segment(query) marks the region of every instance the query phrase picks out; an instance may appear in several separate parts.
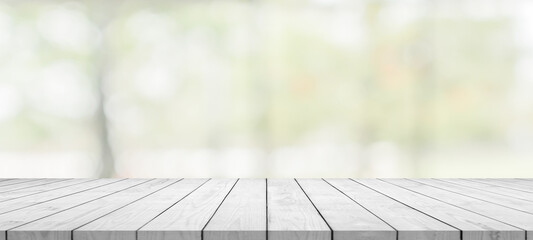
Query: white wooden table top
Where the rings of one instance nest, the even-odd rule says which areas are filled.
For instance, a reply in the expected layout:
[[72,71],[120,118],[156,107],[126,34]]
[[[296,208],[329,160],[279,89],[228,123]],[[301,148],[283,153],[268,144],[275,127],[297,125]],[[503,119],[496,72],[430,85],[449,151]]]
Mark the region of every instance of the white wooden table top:
[[0,240],[221,240],[533,240],[533,179],[0,179]]

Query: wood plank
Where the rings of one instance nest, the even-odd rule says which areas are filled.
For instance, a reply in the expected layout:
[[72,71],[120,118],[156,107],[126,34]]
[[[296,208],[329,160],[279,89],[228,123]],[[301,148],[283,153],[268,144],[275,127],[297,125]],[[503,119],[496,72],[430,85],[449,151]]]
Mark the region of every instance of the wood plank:
[[13,180],[12,178],[2,178],[1,177],[0,182],[3,182]]
[[14,199],[7,200],[0,203],[0,214],[6,213],[27,207],[42,203],[81,192],[99,187],[117,182],[123,180],[119,179],[99,179],[90,181],[50,191],[40,193],[29,196],[22,197]]
[[0,182],[0,186],[6,186],[16,184],[32,181],[35,181],[39,179],[7,179],[7,180]]
[[529,189],[531,189],[532,186],[533,188],[533,183],[532,183],[529,181],[522,180],[518,179],[506,178],[498,178],[494,179],[484,179],[488,181],[492,181],[503,182],[512,185],[522,187]]
[[533,193],[526,192],[508,188],[495,185],[488,184],[480,182],[472,181],[468,179],[437,179],[439,180],[448,182],[464,186],[478,189],[494,193],[512,197],[529,201],[533,201]]
[[267,183],[268,223],[268,240],[290,240],[295,239],[318,240],[331,240],[331,231],[327,224],[319,214],[305,194],[294,179],[268,179]]
[[389,225],[355,202],[338,190],[333,187],[322,179],[297,179],[298,183],[333,231],[333,239],[340,240],[362,239],[375,240],[395,240],[397,232]]
[[[67,196],[43,203],[2,214],[0,214],[0,240],[6,240],[7,231],[28,223],[77,206],[103,197],[140,184],[147,181],[146,179],[127,179],[120,181],[116,181],[107,185]],[[52,232],[50,235],[57,234]]]
[[533,193],[533,186],[529,186],[511,183],[504,181],[499,180],[501,179],[469,179],[469,180],[483,183],[493,185],[505,187],[511,189]]
[[198,189],[154,219],[138,231],[138,240],[201,240],[202,230],[206,225],[229,192],[236,183],[237,179],[212,179]]
[[405,188],[433,198],[456,206],[488,217],[511,225],[527,231],[526,235],[528,240],[533,239],[533,215],[527,213],[484,201],[445,190],[433,187],[432,186],[405,179],[387,179],[386,181]]
[[[72,240],[72,231],[111,212],[121,208],[151,194],[168,186],[179,180],[173,179],[154,179],[127,189],[69,209],[32,222],[8,231],[8,239],[11,240]],[[51,232],[56,234],[49,234]]]
[[327,179],[326,181],[334,186],[348,196],[353,200],[379,217],[389,224],[398,231],[398,240],[422,239],[431,240],[460,240],[460,231],[446,224],[397,201],[396,201],[361,184],[348,179]]
[[195,179],[49,179],[0,179],[0,189],[7,191],[0,194],[0,240],[222,240],[290,240],[295,239],[346,240],[350,239],[385,240],[533,240],[533,192],[528,191],[533,185],[529,179],[388,179],[384,180],[360,179],[356,180],[344,179],[221,179],[215,180]]
[[529,213],[533,213],[533,202],[528,201],[507,196],[486,191],[459,185],[447,182],[434,179],[413,179],[412,181],[419,182],[425,184],[462,195],[478,199],[484,201],[489,202],[510,208],[517,210],[522,211]]
[[533,182],[527,180],[519,179],[503,178],[495,179],[495,180],[505,182],[511,183],[519,185],[529,186],[533,186]]
[[266,179],[240,179],[226,198],[206,227],[203,232],[203,240],[266,240],[266,215]]
[[0,193],[8,193],[14,191],[21,190],[33,187],[46,185],[52,183],[64,181],[69,179],[37,179],[39,180],[25,182],[17,184],[0,187]]
[[64,181],[59,181],[37,186],[35,186],[18,190],[8,192],[0,194],[0,202],[6,201],[17,198],[33,195],[39,193],[57,189],[78,184],[85,182],[92,181],[92,179],[67,179]]
[[501,222],[463,209],[437,200],[414,192],[377,179],[356,179],[355,181],[362,184],[391,198],[439,220],[462,231],[462,240],[493,240],[496,235],[501,240],[525,240],[525,231]]
[[16,190],[39,185],[48,183],[51,181],[58,181],[61,179],[47,179],[43,178],[41,179],[34,179],[30,181],[23,180],[19,182],[13,184],[5,185],[0,187],[0,193],[3,193]]
[[186,196],[195,190],[207,181],[207,179],[184,179],[161,190],[153,194],[100,218],[77,229],[73,233],[74,240],[136,240],[136,231],[163,212],[181,200]]

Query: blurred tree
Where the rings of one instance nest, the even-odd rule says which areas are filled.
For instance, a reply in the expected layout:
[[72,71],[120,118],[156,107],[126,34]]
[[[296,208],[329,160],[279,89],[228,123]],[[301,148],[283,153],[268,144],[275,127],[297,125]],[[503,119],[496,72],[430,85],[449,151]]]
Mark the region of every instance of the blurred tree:
[[100,41],[94,52],[94,63],[95,87],[98,104],[95,115],[95,125],[98,138],[100,155],[99,158],[100,164],[99,177],[104,178],[114,177],[116,175],[115,164],[115,159],[110,137],[109,120],[105,109],[108,97],[107,82],[109,71],[112,67],[112,62],[110,52],[112,52],[108,44],[108,36],[105,31],[107,30],[110,23],[114,17],[114,13],[119,4],[119,1],[110,2],[106,1],[95,1],[90,3],[91,8],[90,12],[93,18],[101,32],[101,36]]

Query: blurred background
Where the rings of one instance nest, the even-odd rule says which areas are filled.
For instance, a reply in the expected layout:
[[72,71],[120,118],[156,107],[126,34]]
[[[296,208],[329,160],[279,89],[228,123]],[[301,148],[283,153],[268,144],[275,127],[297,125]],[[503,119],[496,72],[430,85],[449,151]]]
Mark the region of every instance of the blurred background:
[[67,1],[55,0],[31,1],[0,0],[0,177],[533,177],[533,1],[525,0],[192,0],[169,1],[165,0]]

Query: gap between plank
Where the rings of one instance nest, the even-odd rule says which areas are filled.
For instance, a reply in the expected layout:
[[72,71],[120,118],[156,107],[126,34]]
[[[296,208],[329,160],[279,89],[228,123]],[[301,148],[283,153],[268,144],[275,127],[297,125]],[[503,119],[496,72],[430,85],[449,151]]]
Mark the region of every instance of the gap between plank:
[[[349,179],[363,186],[379,193],[397,202],[410,208],[423,214],[436,220],[453,228],[459,231],[460,233],[460,240],[463,240],[463,231],[460,229],[449,224],[445,222],[418,209],[409,205],[386,194],[378,190],[372,188],[368,186],[353,179]],[[382,181],[388,184],[391,184],[387,182],[380,179],[378,179],[376,180]]]
[[[80,193],[86,191],[105,186],[123,181],[128,180],[126,179],[121,179],[121,180],[97,186],[81,191],[75,192],[50,199],[46,201],[36,203],[20,208],[15,209],[5,212],[1,212],[0,214],[3,214],[15,211],[33,206],[51,201],[61,198],[69,196]],[[96,180],[97,179],[93,180],[96,181]],[[83,182],[86,183],[88,182]]]
[[194,192],[206,183],[211,180],[211,179],[212,178],[208,179],[201,184],[190,192],[164,210],[148,221],[142,225],[136,230],[135,239],[137,240],[138,238],[138,231],[148,224],[171,208],[178,203]]
[[[514,185],[506,182],[498,182],[494,183],[494,181],[490,181],[490,182],[477,179],[472,179],[466,178],[463,180],[465,180],[477,183],[481,183],[490,185],[494,186],[507,188],[518,191],[529,193],[533,193],[533,191],[529,190],[525,190],[522,188],[519,187],[527,187],[523,185],[521,185],[513,186]],[[492,180],[494,180],[493,178]],[[509,186],[510,184],[511,186]]]
[[[384,196],[405,206],[431,218],[459,231],[460,231],[461,235],[461,237],[460,239],[462,240],[462,230],[443,221],[420,210],[417,209],[398,200],[379,191],[368,186],[353,179],[349,179],[360,185],[378,193]],[[377,179],[381,181],[383,180],[379,179]]]
[[[344,195],[349,199],[354,202],[361,207],[372,214],[373,215],[392,228],[393,229],[395,230],[396,238],[396,240],[399,240],[399,231],[394,227],[380,217],[375,214],[371,211],[356,201],[348,196],[347,194],[343,192],[339,189],[331,184],[329,182],[322,178],[322,180],[326,182],[329,185]],[[352,180],[351,178],[350,180]]]
[[[43,180],[41,179],[28,179],[27,181],[17,182],[9,184],[3,185],[1,185],[1,187],[13,185],[22,183],[26,183],[32,181]],[[16,179],[10,179],[13,180],[18,180]]]
[[[421,193],[415,191],[401,186],[395,184],[390,182],[388,182],[386,183],[392,184],[396,186],[424,196],[431,198],[449,205],[457,207],[462,209],[490,219],[494,220],[503,224],[511,226],[517,228],[526,232],[527,235],[527,230],[505,222],[499,220],[474,211],[464,208],[460,206],[449,203],[443,201],[428,195]],[[384,180],[378,179],[382,181]]]
[[233,185],[226,195],[224,197],[220,204],[217,207],[212,215],[201,230],[201,240],[204,240],[204,230],[207,226],[216,213],[220,207],[224,202],[228,196],[232,191],[233,189],[239,181],[240,179],[239,177],[236,182]]
[[[71,230],[71,234],[73,234],[74,231],[84,226],[100,219],[119,210],[143,199],[162,190],[183,180],[183,178],[182,178],[178,180],[161,188],[142,197],[132,202],[126,204],[121,207],[115,209],[110,212],[107,213],[82,225]],[[75,239],[72,236],[71,240]]]
[[266,200],[265,198],[266,208],[265,210],[266,212],[265,217],[266,215],[266,229],[265,233],[266,237],[266,240],[268,240],[268,231],[269,233],[268,224],[268,178],[265,178],[265,188],[266,194],[265,192]]
[[[525,211],[520,209],[516,209],[516,208],[500,204],[501,203],[492,202],[476,197],[467,195],[462,193],[453,191],[430,184],[425,183],[414,180],[408,179],[406,179],[412,181],[432,187],[446,191],[454,193],[471,198],[486,202],[492,204],[498,205],[507,208],[522,212],[529,214],[533,214],[532,212]],[[442,182],[451,184],[455,185],[458,185],[459,187],[472,188],[472,187],[465,186],[448,182],[444,181]],[[496,193],[489,192],[482,190],[474,188],[472,189],[477,190],[485,192],[489,194],[494,194]],[[513,197],[505,196],[507,195],[496,194],[503,196],[507,198],[511,198]],[[437,179],[432,179],[435,180]],[[528,200],[523,200],[526,201]]]
[[[13,200],[16,199],[21,198],[38,194],[45,193],[47,192],[56,190],[73,186],[84,183],[87,183],[92,181],[96,181],[98,179],[90,179],[83,182],[75,183],[71,185],[63,186],[64,187],[55,188],[43,191],[30,194],[16,197],[8,199],[2,200],[1,199],[0,203]],[[70,180],[72,180],[71,178]]]
[[[49,215],[45,216],[41,218],[35,219],[17,226],[11,228],[6,230],[6,235],[7,233],[7,232],[14,229],[28,224],[45,218],[71,209],[85,204],[89,203],[108,196],[116,193],[120,192],[147,182],[150,181],[154,180],[155,179],[150,179],[146,181],[117,191],[111,193],[92,200],[87,202],[82,203],[66,209],[59,211]],[[6,236],[6,240],[8,240],[7,238]]]
[[[42,184],[26,186],[27,187],[17,188],[1,192],[0,193],[7,193],[12,192],[29,188],[36,187],[49,184],[56,183],[68,180],[71,180],[69,179],[58,179],[60,180],[55,179],[56,181],[42,183]],[[42,180],[47,180],[45,179],[39,179]],[[26,183],[28,182],[24,182],[22,183]]]
[[294,180],[302,191],[313,206],[323,220],[326,224],[330,230],[331,234],[331,240],[334,240],[334,232],[333,230],[322,214],[320,212],[318,209],[309,197],[308,195],[303,189],[299,183],[295,178]]
[[[518,199],[532,202],[533,200],[524,198],[520,198],[509,195],[504,194],[496,192],[497,191],[487,191],[485,190],[481,187],[475,187],[468,185],[464,185],[456,182],[443,180],[443,179],[436,178],[432,178],[432,180],[434,180],[439,181],[444,183],[453,184],[462,187],[466,187],[481,191],[483,191],[490,194],[496,194],[509,198],[514,198]],[[484,184],[486,185],[498,187],[503,188],[503,187],[495,185],[492,185],[484,183],[469,181],[468,182],[470,183]],[[529,192],[524,192],[524,193],[528,194],[532,194]],[[460,179],[458,180],[462,180],[466,181],[466,179]],[[509,190],[513,190],[515,189],[511,189]]]

